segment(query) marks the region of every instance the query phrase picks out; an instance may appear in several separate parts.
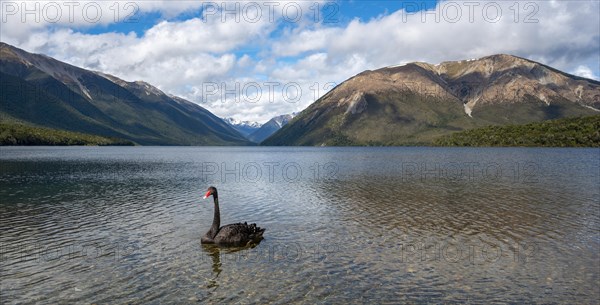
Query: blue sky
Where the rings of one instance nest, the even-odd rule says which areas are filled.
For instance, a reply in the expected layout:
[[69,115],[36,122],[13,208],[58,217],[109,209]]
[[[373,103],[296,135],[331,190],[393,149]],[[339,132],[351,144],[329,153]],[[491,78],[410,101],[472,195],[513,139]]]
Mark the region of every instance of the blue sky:
[[[300,111],[336,84],[364,70],[416,61],[436,62],[476,58],[499,53],[513,54],[535,60],[573,74],[597,79],[600,74],[600,26],[598,1],[322,1],[214,1],[76,1],[72,11],[61,2],[43,1],[27,1],[26,8],[35,12],[23,15],[23,2],[1,0],[0,13],[2,20],[0,40],[32,52],[43,53],[74,65],[115,75],[128,81],[143,80],[168,93],[180,96],[197,103],[220,116],[264,122],[275,115]],[[257,88],[263,93],[257,101],[251,98]],[[223,8],[232,12],[223,18]],[[134,11],[133,19],[123,18]]]
[[[412,12],[431,9],[435,8],[437,1],[433,0],[415,1],[363,1],[328,1],[323,3],[313,2],[312,7],[302,13],[316,18],[314,10],[319,9],[319,17],[325,23],[346,24],[356,18],[365,21],[403,9]],[[111,23],[107,25],[91,26],[93,27],[85,26],[78,28],[82,33],[97,34],[107,32],[113,32],[128,33],[132,31],[141,37],[145,31],[151,28],[157,23],[164,20],[173,21],[181,21],[193,18],[202,18],[203,6],[199,8],[187,10],[174,16],[166,16],[159,11],[150,11],[142,12],[140,11],[130,18],[125,22]],[[211,6],[213,3],[220,7],[225,3],[231,8],[235,8],[231,2],[215,1],[205,7]],[[293,25],[293,22],[284,23],[280,26]],[[123,9],[124,13],[133,11]],[[116,13],[114,9],[108,13]]]

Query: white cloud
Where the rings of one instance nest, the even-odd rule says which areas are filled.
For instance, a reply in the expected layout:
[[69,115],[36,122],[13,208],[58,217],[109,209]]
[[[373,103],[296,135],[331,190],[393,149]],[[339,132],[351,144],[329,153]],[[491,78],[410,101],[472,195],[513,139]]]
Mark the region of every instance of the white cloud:
[[[285,40],[275,44],[275,50],[280,55],[295,55],[312,50],[319,52],[325,51],[332,57],[337,58],[358,55],[368,59],[373,68],[409,61],[424,61],[435,62],[484,56],[499,53],[509,53],[530,58],[534,57],[546,59],[546,63],[564,69],[576,62],[595,56],[596,60],[600,46],[599,19],[597,12],[600,8],[598,2],[586,1],[532,2],[518,4],[519,14],[514,2],[467,2],[445,1],[438,4],[436,10],[425,12],[410,13],[400,10],[388,15],[364,22],[356,18],[343,28],[306,30],[299,33],[291,33]],[[461,15],[456,15],[456,8],[460,9]]]
[[28,40],[31,32],[41,29],[54,28],[88,28],[113,24],[119,22],[137,23],[142,22],[145,14],[152,12],[159,12],[165,18],[176,16],[183,12],[200,9],[203,2],[191,1],[166,1],[162,0],[152,1],[126,1],[0,1],[0,15],[2,23],[0,34],[4,40],[16,41],[23,43]]
[[599,80],[600,78],[598,75],[594,75],[593,71],[588,67],[583,65],[580,65],[573,71],[571,73],[578,76],[586,78],[591,79]]
[[325,28],[317,30],[310,30],[300,31],[288,34],[288,40],[284,41],[277,41],[273,43],[273,53],[278,56],[292,56],[300,54],[304,52],[319,50],[323,49],[329,45],[328,41],[342,30],[338,28]]

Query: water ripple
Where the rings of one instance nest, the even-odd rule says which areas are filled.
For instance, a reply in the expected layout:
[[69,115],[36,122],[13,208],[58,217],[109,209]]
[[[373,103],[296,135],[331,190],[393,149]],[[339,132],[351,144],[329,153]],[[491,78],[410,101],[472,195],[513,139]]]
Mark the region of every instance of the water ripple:
[[[600,203],[598,150],[573,150],[377,148],[286,149],[280,148],[2,148],[0,180],[0,256],[2,283],[1,298],[6,303],[235,303],[559,303],[596,303],[600,296],[597,289],[600,254]],[[256,248],[234,251],[201,246],[199,237],[211,226],[213,203],[200,197],[209,184],[219,187],[222,224],[245,221],[267,228],[264,239]],[[297,182],[281,176],[256,180],[227,176],[205,180],[203,162],[228,165],[271,162],[300,165],[304,174]],[[430,169],[463,162],[503,167],[505,176],[452,179],[442,176],[406,176],[402,165],[427,164]],[[527,182],[511,174],[512,167],[535,164],[536,180]],[[339,170],[334,177],[314,177],[315,167],[336,163]]]

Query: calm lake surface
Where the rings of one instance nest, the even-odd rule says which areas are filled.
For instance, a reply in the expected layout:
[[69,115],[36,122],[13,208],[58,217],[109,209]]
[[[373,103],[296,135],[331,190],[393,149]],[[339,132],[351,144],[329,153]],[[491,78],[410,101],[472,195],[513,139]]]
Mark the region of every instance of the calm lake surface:
[[[460,148],[354,148],[192,147],[11,147],[0,149],[0,299],[2,303],[195,303],[199,302],[280,303],[298,302],[313,303],[462,303],[524,302],[596,304],[600,298],[600,149]],[[219,188],[222,224],[247,221],[266,228],[265,239],[255,248],[235,251],[202,246],[199,239],[210,227],[213,215],[212,199],[202,200],[202,195],[210,184]]]

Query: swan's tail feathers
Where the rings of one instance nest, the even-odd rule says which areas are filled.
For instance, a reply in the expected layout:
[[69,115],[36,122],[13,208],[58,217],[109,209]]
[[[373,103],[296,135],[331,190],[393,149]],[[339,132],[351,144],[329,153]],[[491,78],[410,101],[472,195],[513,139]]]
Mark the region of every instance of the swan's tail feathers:
[[251,233],[251,239],[254,240],[259,240],[263,239],[263,234],[266,229],[258,227],[255,223],[248,225]]

